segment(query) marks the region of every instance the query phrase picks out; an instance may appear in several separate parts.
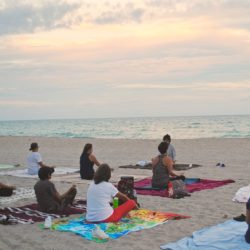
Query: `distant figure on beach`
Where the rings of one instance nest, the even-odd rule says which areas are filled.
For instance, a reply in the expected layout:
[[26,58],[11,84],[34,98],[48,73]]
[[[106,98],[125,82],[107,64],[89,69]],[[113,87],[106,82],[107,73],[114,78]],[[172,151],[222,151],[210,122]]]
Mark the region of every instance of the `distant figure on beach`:
[[245,235],[245,238],[246,242],[250,244],[250,197],[246,205],[246,221],[248,225],[248,229]]
[[169,144],[168,147],[167,153],[168,157],[170,157],[175,164],[176,160],[176,152],[174,147],[171,143],[171,138],[169,134],[165,134],[167,135],[163,136],[163,141],[167,142]]
[[161,142],[158,147],[158,149],[160,153],[161,154],[152,159],[152,169],[153,173],[152,180],[152,187],[159,188],[167,188],[170,181],[184,179],[185,177],[181,175],[178,175],[173,172],[173,162],[171,158],[167,156],[167,151],[169,144],[166,142]]
[[[108,181],[111,177],[111,170],[108,164],[101,164],[97,170],[94,175],[94,181],[90,185],[87,192],[87,209],[86,220],[89,222],[117,222],[125,215],[130,211],[135,208],[137,208],[136,202],[130,199],[124,194],[118,191],[118,189],[112,184]],[[110,204],[114,197],[116,197],[124,203],[116,208],[113,208]]]
[[13,190],[17,189],[16,188],[15,186],[9,185],[4,184],[0,182],[0,196],[6,196],[4,197],[11,196],[13,194]]
[[41,167],[38,172],[38,175],[40,179],[35,185],[34,188],[36,196],[37,201],[39,206],[43,212],[50,212],[48,213],[60,212],[64,210],[69,205],[73,203],[75,197],[77,192],[76,187],[77,186],[73,185],[68,189],[68,191],[61,195],[58,193],[56,189],[54,184],[50,181],[52,173],[54,172],[54,169],[49,167]]
[[88,143],[86,144],[85,145],[83,151],[80,157],[80,173],[81,179],[93,180],[95,171],[94,170],[94,165],[98,166],[99,168],[100,164],[96,158],[93,153],[93,148],[92,144]]
[[38,151],[39,148],[38,143],[34,142],[32,144],[31,142],[30,149],[28,150],[32,151],[28,154],[27,158],[28,174],[33,175],[37,175],[40,168],[41,167],[46,167],[53,168],[54,171],[54,166],[48,166],[43,163],[42,160],[40,153]]

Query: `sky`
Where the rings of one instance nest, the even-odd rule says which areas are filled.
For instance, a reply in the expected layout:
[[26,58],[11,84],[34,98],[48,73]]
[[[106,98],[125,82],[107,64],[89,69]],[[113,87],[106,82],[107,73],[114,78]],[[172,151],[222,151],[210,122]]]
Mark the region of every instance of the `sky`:
[[85,118],[159,116],[220,115],[250,114],[250,0],[244,0],[63,0],[0,0],[0,120],[54,119],[61,118]]

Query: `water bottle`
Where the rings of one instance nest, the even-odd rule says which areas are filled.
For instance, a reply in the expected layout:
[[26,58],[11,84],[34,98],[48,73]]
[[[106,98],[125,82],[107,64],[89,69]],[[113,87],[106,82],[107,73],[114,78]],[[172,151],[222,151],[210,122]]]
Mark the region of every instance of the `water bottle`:
[[114,209],[118,207],[119,205],[119,201],[118,197],[114,197],[113,202],[113,207]]
[[52,223],[52,221],[51,216],[47,216],[49,217],[46,217],[44,224],[44,228],[49,229],[51,227]]
[[173,197],[174,193],[173,185],[171,181],[169,181],[168,184],[168,191],[169,197]]

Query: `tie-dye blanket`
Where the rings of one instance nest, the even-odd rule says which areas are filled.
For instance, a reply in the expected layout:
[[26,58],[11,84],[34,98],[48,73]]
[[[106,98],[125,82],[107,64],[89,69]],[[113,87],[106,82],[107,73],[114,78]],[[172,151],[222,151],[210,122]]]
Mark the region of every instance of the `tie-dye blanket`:
[[[235,182],[234,181],[229,179],[227,180],[220,180],[222,181],[214,180],[203,179],[193,178],[186,178],[185,182],[186,184],[186,188],[187,192],[191,193],[197,191],[199,191],[207,189],[211,189],[225,185],[231,183]],[[136,189],[137,193],[137,194],[146,195],[158,196],[165,197],[169,197],[169,194],[167,189],[155,189],[151,187],[151,176],[150,178],[146,178],[142,180],[134,182],[134,188]]]
[[32,204],[20,207],[6,207],[2,209],[0,209],[0,219],[3,218],[8,217],[10,221],[11,221],[23,224],[31,224],[35,222],[39,222],[44,221],[47,216],[51,216],[53,219],[68,216],[72,214],[81,214],[85,212],[86,210],[86,201],[84,200],[76,200],[73,205],[67,208],[61,212],[55,214],[51,214],[43,212],[40,210],[37,204]]
[[86,223],[84,217],[82,217],[70,220],[60,220],[53,222],[52,226],[51,228],[58,231],[72,232],[81,236],[89,240],[97,242],[106,242],[107,240],[100,239],[92,236],[94,229],[98,226],[108,235],[110,239],[116,239],[129,233],[137,231],[144,229],[151,228],[164,223],[169,220],[182,219],[187,218],[191,218],[188,216],[184,216],[179,214],[160,212],[150,210],[142,209],[134,210],[130,211],[126,217],[122,218],[120,222],[116,223],[106,223],[92,224]]
[[247,230],[247,224],[244,222],[238,222],[233,220],[229,220],[225,222],[211,227],[204,228],[200,230],[193,233],[192,236],[186,237],[174,243],[170,243],[161,246],[161,249],[168,250],[228,250],[250,250],[250,244],[246,243],[244,236]]

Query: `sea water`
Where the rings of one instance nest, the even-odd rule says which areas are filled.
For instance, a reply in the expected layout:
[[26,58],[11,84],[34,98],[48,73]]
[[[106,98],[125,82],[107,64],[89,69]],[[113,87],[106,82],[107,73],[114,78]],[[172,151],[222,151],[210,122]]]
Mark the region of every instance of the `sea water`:
[[95,138],[116,138],[139,139],[161,139],[166,133],[170,134],[172,138],[177,139],[206,138],[250,138],[250,115],[239,115],[237,116],[203,116],[181,117],[149,117],[127,118],[107,118],[85,119],[68,119],[46,120],[7,121],[0,121],[0,136],[36,136],[59,137]]

